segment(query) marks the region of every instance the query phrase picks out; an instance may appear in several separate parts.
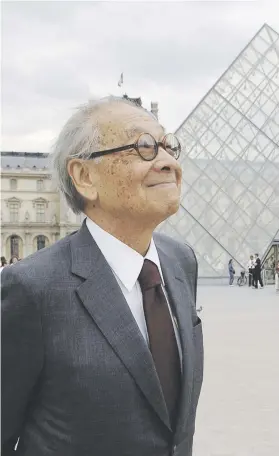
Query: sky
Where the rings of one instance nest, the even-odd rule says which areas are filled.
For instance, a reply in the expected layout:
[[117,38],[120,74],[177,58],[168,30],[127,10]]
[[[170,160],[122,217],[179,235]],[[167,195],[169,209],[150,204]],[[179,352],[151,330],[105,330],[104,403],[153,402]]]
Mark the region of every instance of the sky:
[[[7,1],[2,3],[2,90],[1,97],[2,119],[2,138],[1,151],[49,152],[61,128],[77,107],[91,99],[100,98],[111,94],[121,96],[126,93],[131,97],[141,97],[145,107],[149,109],[151,101],[159,102],[159,119],[168,131],[175,131],[265,22],[279,32],[279,2],[199,1],[185,2],[109,2],[55,1],[41,2]],[[120,89],[117,84],[122,71],[124,75],[124,84]]]

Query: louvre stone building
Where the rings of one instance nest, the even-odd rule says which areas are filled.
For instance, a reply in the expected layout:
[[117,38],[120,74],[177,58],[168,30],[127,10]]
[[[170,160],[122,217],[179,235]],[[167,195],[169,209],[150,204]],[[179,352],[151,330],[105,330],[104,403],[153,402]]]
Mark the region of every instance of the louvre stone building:
[[274,262],[279,260],[279,70],[279,34],[267,25],[264,25],[207,94],[176,131],[182,145],[182,151],[180,160],[183,171],[182,198],[179,211],[159,227],[160,231],[180,240],[188,243],[194,247],[198,260],[200,277],[219,278],[227,276],[227,265],[230,258],[234,259],[237,272],[246,266],[250,255],[258,252],[271,276],[274,270]]

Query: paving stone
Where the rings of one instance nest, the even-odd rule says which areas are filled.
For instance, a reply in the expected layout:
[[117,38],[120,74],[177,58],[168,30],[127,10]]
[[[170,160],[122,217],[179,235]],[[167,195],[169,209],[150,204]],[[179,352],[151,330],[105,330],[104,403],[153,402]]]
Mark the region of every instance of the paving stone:
[[279,456],[279,295],[272,286],[256,290],[247,287],[209,286],[198,286],[198,306],[204,307],[200,315],[203,321],[205,352],[205,365],[204,382],[198,408],[193,456]]

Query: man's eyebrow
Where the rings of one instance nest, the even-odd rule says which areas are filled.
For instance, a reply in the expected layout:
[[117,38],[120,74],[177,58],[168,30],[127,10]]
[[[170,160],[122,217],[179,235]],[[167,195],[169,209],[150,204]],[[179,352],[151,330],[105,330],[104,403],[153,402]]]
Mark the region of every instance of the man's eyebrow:
[[134,127],[130,127],[132,128],[127,128],[125,129],[125,133],[126,133],[129,139],[133,137],[137,134],[139,134],[139,136],[142,132],[143,133],[142,129]]
[[[149,132],[144,132],[141,128],[135,127],[130,127],[132,128],[127,128],[125,129],[125,133],[126,133],[129,139],[134,137],[137,133],[139,135],[143,133],[147,133]],[[158,126],[162,129],[163,135],[165,134],[165,128],[161,125]]]

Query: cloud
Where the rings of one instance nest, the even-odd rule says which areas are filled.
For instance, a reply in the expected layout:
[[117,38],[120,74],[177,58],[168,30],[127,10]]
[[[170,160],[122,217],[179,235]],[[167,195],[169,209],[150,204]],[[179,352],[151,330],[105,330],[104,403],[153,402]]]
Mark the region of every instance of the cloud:
[[120,73],[124,71],[124,90],[131,96],[141,96],[147,108],[152,100],[159,101],[160,120],[171,131],[175,130],[262,25],[265,21],[279,31],[279,9],[276,3],[242,2],[124,3],[110,2],[4,2],[2,6],[2,111],[3,117],[2,150],[48,151],[53,140],[75,107],[93,96],[104,96],[110,93],[118,95],[123,93],[117,86]]

